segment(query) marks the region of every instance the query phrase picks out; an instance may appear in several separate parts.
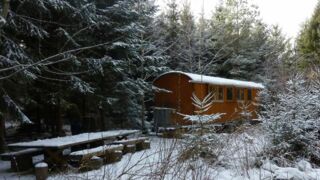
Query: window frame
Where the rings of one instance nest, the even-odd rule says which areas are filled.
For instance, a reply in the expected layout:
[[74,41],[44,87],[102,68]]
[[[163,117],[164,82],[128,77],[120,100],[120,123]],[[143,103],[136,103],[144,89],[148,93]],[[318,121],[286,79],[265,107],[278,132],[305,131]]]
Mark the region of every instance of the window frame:
[[[235,97],[234,92],[234,87],[226,87],[226,101],[228,102],[232,102],[236,99],[235,98],[234,95]],[[232,97],[232,99],[228,99],[228,89],[231,89]]]
[[[211,91],[213,93],[213,97],[212,101],[215,102],[224,102],[224,96],[225,98],[224,91],[224,87],[216,85],[210,85],[209,83],[208,88],[208,95]],[[222,92],[222,98],[220,98],[221,93],[220,95],[220,93]],[[214,88],[214,92],[213,90]],[[223,91],[220,91],[221,90]]]
[[243,88],[237,88],[236,91],[236,97],[237,101],[241,101],[239,102],[245,101],[245,89]]

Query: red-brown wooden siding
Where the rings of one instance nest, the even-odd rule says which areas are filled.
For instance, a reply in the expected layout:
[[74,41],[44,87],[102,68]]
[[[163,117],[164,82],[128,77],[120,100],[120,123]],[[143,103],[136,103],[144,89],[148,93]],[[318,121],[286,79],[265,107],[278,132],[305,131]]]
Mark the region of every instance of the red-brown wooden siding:
[[[194,114],[195,107],[192,104],[191,96],[194,91],[198,98],[203,99],[208,93],[208,84],[192,83],[188,81],[192,80],[187,76],[183,74],[177,73],[169,73],[159,77],[154,81],[154,85],[160,88],[168,90],[172,92],[172,93],[159,92],[155,94],[155,107],[163,107],[175,109],[178,113],[173,115],[173,124],[177,124],[184,125],[190,124],[190,122],[185,121],[182,116],[178,114],[179,113],[188,115]],[[224,102],[214,102],[212,107],[205,114],[220,113],[226,113],[222,118],[217,121],[219,123],[242,119],[239,114],[241,111],[239,104],[240,102],[236,100],[237,96],[236,91],[239,87],[233,87],[233,101],[226,101],[226,90],[227,86],[217,86],[219,87],[223,87],[224,95]],[[245,100],[242,102],[251,103],[249,111],[253,113],[252,119],[256,119],[256,107],[252,104],[256,104],[256,100],[258,89],[252,89],[252,101],[247,101],[247,88],[241,88],[245,89],[244,94]]]

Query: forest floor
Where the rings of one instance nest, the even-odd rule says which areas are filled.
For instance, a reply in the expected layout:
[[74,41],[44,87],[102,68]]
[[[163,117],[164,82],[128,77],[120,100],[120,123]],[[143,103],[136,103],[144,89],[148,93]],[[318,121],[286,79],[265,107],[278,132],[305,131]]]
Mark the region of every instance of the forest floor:
[[[206,159],[201,158],[196,160],[179,160],[179,156],[182,149],[182,140],[176,139],[168,139],[156,137],[150,137],[151,143],[151,149],[124,155],[121,161],[116,163],[104,166],[100,169],[83,173],[79,173],[71,168],[68,171],[59,173],[51,173],[49,178],[50,180],[77,179],[99,179],[103,180],[122,179],[216,179],[220,180],[271,179],[320,179],[320,169],[315,169],[307,162],[302,160],[293,167],[279,167],[270,161],[265,159],[260,161],[259,169],[256,164],[259,155],[263,150],[269,144],[267,138],[263,136],[259,128],[252,128],[245,131],[229,134],[219,134],[219,138],[228,138],[223,139],[228,145],[221,147],[219,155],[216,162],[211,162]],[[31,179],[35,178],[31,171],[20,174],[10,172],[10,163],[6,162],[0,161],[0,179]],[[43,157],[39,156],[36,158],[40,159]]]

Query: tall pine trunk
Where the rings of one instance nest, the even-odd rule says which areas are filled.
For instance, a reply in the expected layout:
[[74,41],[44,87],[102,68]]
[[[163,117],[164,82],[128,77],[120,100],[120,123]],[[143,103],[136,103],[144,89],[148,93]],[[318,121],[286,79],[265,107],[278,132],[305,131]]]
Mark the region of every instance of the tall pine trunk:
[[[10,0],[2,0],[2,5],[3,9],[2,10],[1,15],[5,20],[7,16],[9,11],[10,5]],[[1,33],[0,31],[0,47],[2,43]],[[1,25],[0,27],[1,29]]]
[[100,122],[101,127],[99,128],[103,131],[107,129],[106,128],[104,117],[104,113],[103,108],[100,104],[99,108]]
[[3,18],[6,18],[9,11],[10,4],[10,0],[2,0],[3,8],[2,14]]
[[0,153],[1,153],[5,152],[6,148],[5,135],[5,122],[4,115],[0,114]]
[[144,92],[141,96],[141,104],[142,102],[141,107],[142,105],[141,110],[141,128],[143,133],[145,133],[146,129],[145,124],[145,109],[144,96]]
[[61,109],[62,109],[61,104],[61,100],[60,93],[59,91],[58,98],[57,113],[57,123],[56,125],[58,136],[64,136],[65,134],[64,129],[63,131],[63,126],[64,122],[63,121]]

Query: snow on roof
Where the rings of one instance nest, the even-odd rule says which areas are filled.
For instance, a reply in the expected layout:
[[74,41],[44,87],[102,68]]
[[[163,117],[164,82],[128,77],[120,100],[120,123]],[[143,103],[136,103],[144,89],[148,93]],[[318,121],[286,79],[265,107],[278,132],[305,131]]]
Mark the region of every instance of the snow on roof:
[[264,87],[262,84],[248,81],[244,81],[231,79],[217,77],[211,76],[201,75],[199,74],[189,73],[178,71],[170,71],[168,72],[163,74],[158,77],[160,77],[167,74],[175,73],[182,74],[187,76],[191,79],[190,82],[193,83],[200,83],[217,85],[232,86],[245,88],[249,88],[264,89]]

